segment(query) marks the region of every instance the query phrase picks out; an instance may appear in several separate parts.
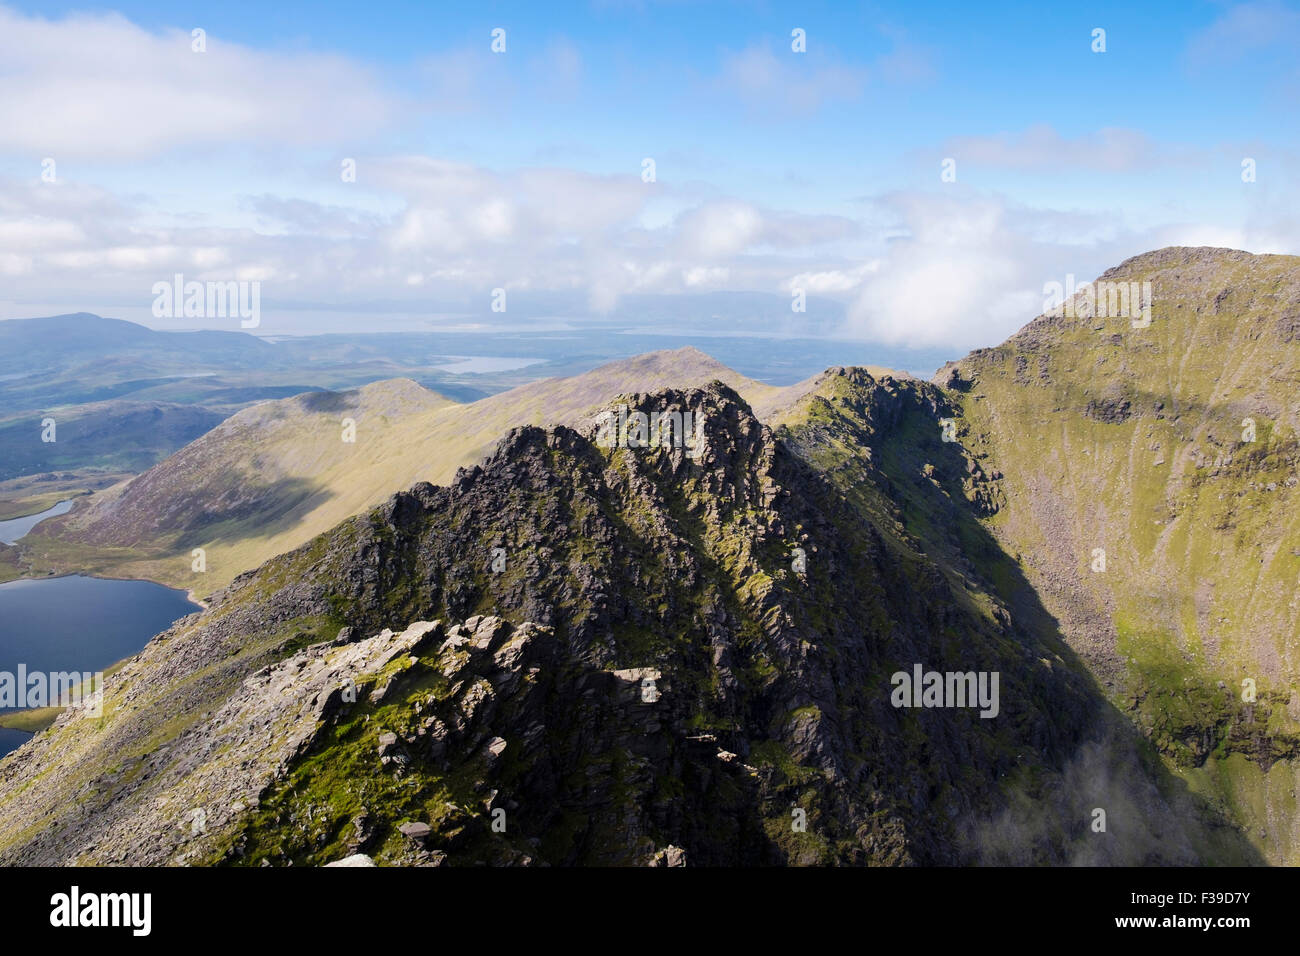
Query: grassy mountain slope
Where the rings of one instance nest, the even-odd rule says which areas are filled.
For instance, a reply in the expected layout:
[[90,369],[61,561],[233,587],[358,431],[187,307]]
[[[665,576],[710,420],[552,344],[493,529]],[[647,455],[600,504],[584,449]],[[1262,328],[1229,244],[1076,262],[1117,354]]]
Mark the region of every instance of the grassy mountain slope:
[[[1137,329],[1129,318],[1051,315],[1039,318],[999,348],[980,350],[938,374],[958,413],[960,441],[987,470],[1000,472],[996,493],[1010,505],[985,519],[1078,652],[1191,788],[1227,809],[1271,861],[1300,863],[1300,814],[1295,803],[1300,774],[1300,517],[1297,483],[1300,421],[1300,258],[1176,247],[1132,258],[1100,278],[1152,283],[1153,311],[1151,326]],[[1259,688],[1254,703],[1242,699],[1247,678]]]

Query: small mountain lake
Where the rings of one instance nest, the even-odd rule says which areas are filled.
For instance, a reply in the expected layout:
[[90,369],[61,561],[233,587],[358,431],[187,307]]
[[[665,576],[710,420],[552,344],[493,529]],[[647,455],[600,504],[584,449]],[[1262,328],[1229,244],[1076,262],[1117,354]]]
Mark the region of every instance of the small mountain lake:
[[[0,585],[0,671],[16,675],[21,662],[28,672],[99,672],[141,650],[152,637],[181,617],[202,610],[184,592],[146,581],[103,579],[74,575],[70,576],[16,580]],[[0,757],[21,745],[29,734],[0,727]]]
[[0,543],[7,544],[13,544],[23,537],[37,524],[46,518],[64,514],[70,510],[73,504],[72,498],[59,502],[45,511],[39,513],[18,518],[0,521]]

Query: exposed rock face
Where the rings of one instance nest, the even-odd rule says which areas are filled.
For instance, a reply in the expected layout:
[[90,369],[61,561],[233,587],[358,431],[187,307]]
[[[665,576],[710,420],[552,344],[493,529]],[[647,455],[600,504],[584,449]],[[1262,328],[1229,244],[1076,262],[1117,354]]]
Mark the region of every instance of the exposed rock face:
[[[992,539],[975,540],[976,517],[1000,506],[1000,474],[939,432],[948,400],[933,386],[835,369],[774,434],[726,385],[629,396],[623,402],[648,413],[692,412],[703,424],[695,448],[600,448],[595,426],[515,429],[489,458],[443,489],[421,484],[233,583],[205,614],[160,636],[110,684],[103,723],[65,719],[0,766],[0,860],[7,862],[325,864],[362,854],[387,864],[743,864],[1249,860],[1232,838],[1209,840],[1156,769],[1143,765],[1122,725],[1067,650],[1033,615],[993,592]],[[984,720],[974,707],[896,707],[891,676],[923,669],[1000,675],[999,716]],[[1114,806],[1110,836],[1090,833],[1091,807]]]
[[1087,417],[1099,422],[1107,424],[1119,424],[1131,418],[1131,404],[1127,399],[1117,398],[1100,398],[1091,400],[1083,412]]

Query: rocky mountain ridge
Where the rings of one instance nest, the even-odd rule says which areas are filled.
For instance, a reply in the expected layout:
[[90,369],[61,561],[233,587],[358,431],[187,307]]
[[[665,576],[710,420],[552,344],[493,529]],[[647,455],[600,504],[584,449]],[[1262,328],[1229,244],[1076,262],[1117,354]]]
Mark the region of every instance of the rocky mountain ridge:
[[[774,433],[727,385],[624,396],[617,401],[648,412],[695,412],[703,423],[701,448],[600,448],[593,426],[515,429],[489,458],[440,489],[423,483],[231,583],[206,613],[176,625],[121,671],[99,724],[65,718],[20,751],[23,768],[0,783],[0,859],[10,862],[332,863],[366,851],[380,863],[745,864],[1250,860],[1252,853],[1154,766],[1062,644],[1023,626],[980,576],[908,530],[896,502],[903,482],[938,513],[969,508],[961,455],[934,434],[919,449],[936,460],[930,475],[895,473],[890,443],[933,419],[943,399],[935,387],[834,369]],[[924,669],[1000,674],[1001,705],[992,721],[970,708],[900,708],[891,704],[891,673]],[[1098,804],[1112,808],[1110,830],[1092,833],[1090,811]]]

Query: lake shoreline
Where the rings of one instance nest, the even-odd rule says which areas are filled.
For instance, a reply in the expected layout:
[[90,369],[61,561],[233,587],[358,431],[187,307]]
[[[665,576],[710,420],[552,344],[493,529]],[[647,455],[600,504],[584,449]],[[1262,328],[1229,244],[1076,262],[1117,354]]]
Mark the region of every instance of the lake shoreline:
[[[0,544],[15,546],[46,519],[60,516],[66,514],[72,510],[78,498],[85,495],[75,495],[65,498],[61,498],[52,505],[20,515],[9,516],[0,521]],[[11,540],[6,540],[9,534],[16,530],[20,532]]]
[[124,576],[103,574],[87,570],[72,569],[42,574],[21,574],[17,577],[0,582],[0,587],[18,581],[53,580],[73,576],[102,580],[121,581],[140,581],[158,585],[170,590],[184,592],[188,601],[199,606],[201,610],[194,613],[202,613],[210,608],[208,599],[199,597],[192,588],[185,588],[159,579],[141,575]]
[[8,521],[17,520],[30,517],[44,513],[63,501],[72,499],[60,499],[55,501],[54,506],[42,504],[34,506],[34,510],[23,510],[18,513],[6,513],[0,516],[0,521]]

